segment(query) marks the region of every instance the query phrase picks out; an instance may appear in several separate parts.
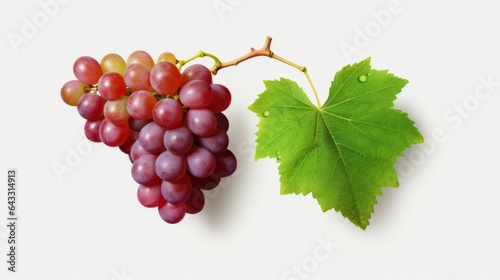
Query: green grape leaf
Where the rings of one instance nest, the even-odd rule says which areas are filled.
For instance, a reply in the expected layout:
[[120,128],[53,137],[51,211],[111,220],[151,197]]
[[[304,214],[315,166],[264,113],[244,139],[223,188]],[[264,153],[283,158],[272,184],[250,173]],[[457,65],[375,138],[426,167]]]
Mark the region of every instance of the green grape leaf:
[[408,82],[383,70],[372,69],[369,58],[358,63],[346,66],[336,73],[326,102],[319,108],[313,105],[304,92],[295,82],[284,78],[272,81],[264,81],[266,89],[249,108],[253,112],[259,116],[255,160],[266,157],[275,158],[279,164],[281,194],[312,194],[324,211],[335,209],[357,226],[365,230],[377,202],[376,197],[382,194],[382,187],[397,187],[399,183],[395,168],[396,158],[402,156],[405,150],[414,144],[423,143],[423,137],[405,112],[393,108],[396,96]]

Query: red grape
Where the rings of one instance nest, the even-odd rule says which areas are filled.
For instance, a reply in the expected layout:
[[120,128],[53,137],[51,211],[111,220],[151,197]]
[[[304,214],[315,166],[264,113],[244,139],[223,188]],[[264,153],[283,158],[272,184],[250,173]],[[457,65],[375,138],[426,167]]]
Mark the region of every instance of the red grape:
[[76,78],[81,82],[88,85],[93,85],[97,83],[102,74],[102,70],[100,64],[94,58],[87,56],[82,56],[75,61],[73,67],[73,71]]
[[180,83],[181,75],[177,67],[173,64],[166,61],[164,61],[157,64],[151,69],[150,78],[150,82],[153,88],[159,93],[165,95],[171,95],[175,94],[178,90]]

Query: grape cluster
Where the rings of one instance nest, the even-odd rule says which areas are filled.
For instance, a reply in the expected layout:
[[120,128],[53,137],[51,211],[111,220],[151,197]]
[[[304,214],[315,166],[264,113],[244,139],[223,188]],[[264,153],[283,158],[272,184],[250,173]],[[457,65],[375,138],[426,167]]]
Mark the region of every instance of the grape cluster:
[[119,55],[112,53],[105,56],[100,62],[89,56],[80,57],[74,62],[73,69],[76,79],[66,82],[61,89],[61,98],[67,105],[76,106],[78,113],[85,119],[84,132],[89,141],[101,142],[110,147],[117,147],[128,156],[132,163],[131,174],[134,181],[138,184],[137,195],[139,203],[148,208],[157,208],[160,216],[165,222],[173,224],[181,221],[187,214],[195,214],[203,209],[205,202],[203,191],[215,188],[223,178],[231,175],[235,171],[237,164],[236,157],[228,148],[229,139],[227,133],[229,122],[223,112],[231,104],[231,93],[225,86],[213,83],[211,71],[203,65],[195,64],[186,67],[182,73],[176,65],[178,62],[172,53],[167,52],[160,55],[156,63],[146,51],[135,51],[125,60]]

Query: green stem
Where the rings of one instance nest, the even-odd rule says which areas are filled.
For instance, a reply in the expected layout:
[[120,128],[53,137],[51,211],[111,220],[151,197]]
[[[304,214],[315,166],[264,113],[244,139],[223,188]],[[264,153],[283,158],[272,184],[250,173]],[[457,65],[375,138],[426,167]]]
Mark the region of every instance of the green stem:
[[205,56],[208,57],[212,58],[214,61],[214,65],[218,65],[221,64],[221,61],[214,55],[210,53],[206,53],[206,52],[199,50],[196,54],[189,58],[185,60],[182,60],[178,61],[178,65],[179,71],[181,71],[183,66],[188,63],[198,58],[205,57]]

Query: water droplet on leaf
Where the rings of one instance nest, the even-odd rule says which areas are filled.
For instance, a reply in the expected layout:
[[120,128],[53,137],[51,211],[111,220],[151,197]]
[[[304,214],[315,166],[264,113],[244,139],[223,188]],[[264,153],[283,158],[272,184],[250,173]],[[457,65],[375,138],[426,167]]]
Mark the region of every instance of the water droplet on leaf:
[[269,114],[269,110],[268,112],[267,110],[262,113],[262,114],[264,117],[268,117],[270,113]]
[[362,75],[358,77],[358,81],[362,83],[366,81],[367,77],[364,75]]

